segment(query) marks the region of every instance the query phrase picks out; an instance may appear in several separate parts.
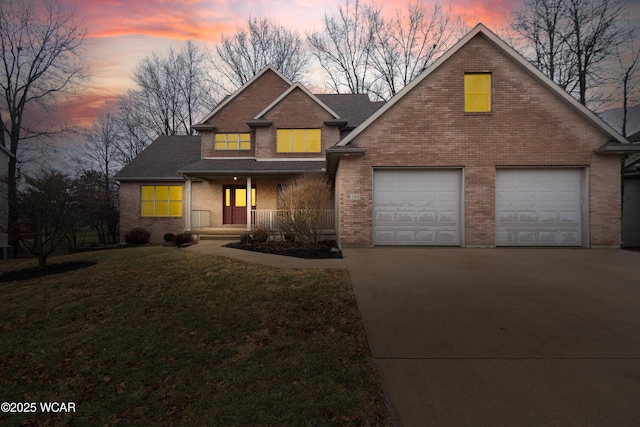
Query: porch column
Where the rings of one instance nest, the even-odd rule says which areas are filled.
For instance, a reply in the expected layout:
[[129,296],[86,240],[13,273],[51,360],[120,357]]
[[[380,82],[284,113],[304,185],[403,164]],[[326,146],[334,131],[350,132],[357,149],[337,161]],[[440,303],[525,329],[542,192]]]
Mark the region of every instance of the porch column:
[[190,232],[192,225],[192,200],[191,196],[192,180],[191,176],[186,177],[185,194],[183,195],[185,208],[185,231]]
[[247,231],[251,231],[252,201],[252,187],[251,178],[249,175],[246,180],[246,195],[247,199],[246,203],[247,215]]

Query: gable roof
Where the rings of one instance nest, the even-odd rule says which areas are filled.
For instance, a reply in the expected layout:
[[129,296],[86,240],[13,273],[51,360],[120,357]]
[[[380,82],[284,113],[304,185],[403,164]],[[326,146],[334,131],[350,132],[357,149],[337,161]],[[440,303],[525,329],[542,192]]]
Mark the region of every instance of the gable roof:
[[614,142],[628,144],[627,140],[586,107],[557,85],[527,60],[484,25],[480,23],[453,46],[424,71],[406,86],[395,96],[374,113],[352,132],[338,143],[335,148],[344,147],[393,106],[450,58],[475,37],[480,34],[486,37],[515,61],[522,66],[553,91],[587,118],[598,128],[608,135]]
[[259,113],[255,116],[254,120],[258,120],[260,119],[284,99],[291,94],[294,90],[299,89],[320,106],[326,111],[333,116],[334,119],[340,119],[340,116],[336,113],[318,98],[302,85],[298,83],[296,83],[283,93],[270,104]]
[[113,177],[116,181],[151,180],[161,181],[166,180],[170,181],[183,179],[177,171],[184,166],[190,164],[199,160],[201,156],[200,136],[160,136],[140,153]]
[[230,95],[224,98],[222,102],[217,105],[215,109],[196,125],[206,125],[204,124],[219,111],[231,102],[248,87],[250,86],[264,74],[269,71],[272,71],[288,84],[290,86],[294,85],[291,81],[271,65],[269,65],[264,68],[258,73],[237,90]]

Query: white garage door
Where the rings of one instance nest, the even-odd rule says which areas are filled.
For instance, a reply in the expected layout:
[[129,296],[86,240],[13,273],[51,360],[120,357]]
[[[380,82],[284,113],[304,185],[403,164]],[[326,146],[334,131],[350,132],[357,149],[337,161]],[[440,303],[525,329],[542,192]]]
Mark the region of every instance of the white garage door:
[[496,246],[583,246],[583,211],[582,207],[583,193],[582,185],[584,172],[580,169],[506,169],[496,171]]
[[455,246],[460,245],[460,211],[461,169],[449,170],[374,170],[373,233],[374,245],[440,245]]

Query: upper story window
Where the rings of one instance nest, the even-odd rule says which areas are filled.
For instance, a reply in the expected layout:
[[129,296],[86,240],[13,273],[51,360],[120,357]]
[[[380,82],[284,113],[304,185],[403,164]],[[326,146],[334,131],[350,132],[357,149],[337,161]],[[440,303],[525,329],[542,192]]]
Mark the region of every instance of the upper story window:
[[465,113],[491,113],[491,73],[468,73],[464,75],[464,79]]
[[159,186],[147,185],[141,186],[141,216],[146,217],[181,217],[183,209],[182,201],[182,186],[171,186],[163,185]]
[[277,152],[282,153],[317,153],[321,152],[321,129],[277,129]]
[[216,133],[214,137],[214,150],[251,150],[251,140],[250,133]]

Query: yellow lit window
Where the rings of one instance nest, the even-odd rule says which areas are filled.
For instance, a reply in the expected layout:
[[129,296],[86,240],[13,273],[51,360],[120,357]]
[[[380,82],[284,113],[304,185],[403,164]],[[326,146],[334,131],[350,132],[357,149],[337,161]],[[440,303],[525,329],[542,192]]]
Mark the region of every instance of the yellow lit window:
[[[246,207],[246,189],[236,188],[234,191],[234,197],[235,207]],[[228,207],[232,206],[231,193],[232,190],[229,188],[225,188],[225,206]],[[252,207],[256,207],[256,189],[252,187]]]
[[251,150],[250,133],[216,133],[214,137],[214,150]]
[[491,112],[491,73],[472,73],[464,75],[465,112],[470,113],[484,113]]
[[182,191],[182,186],[141,186],[141,216],[146,217],[181,217],[183,208],[182,201],[183,194]]
[[317,153],[321,152],[321,129],[277,129],[277,151],[283,153]]

